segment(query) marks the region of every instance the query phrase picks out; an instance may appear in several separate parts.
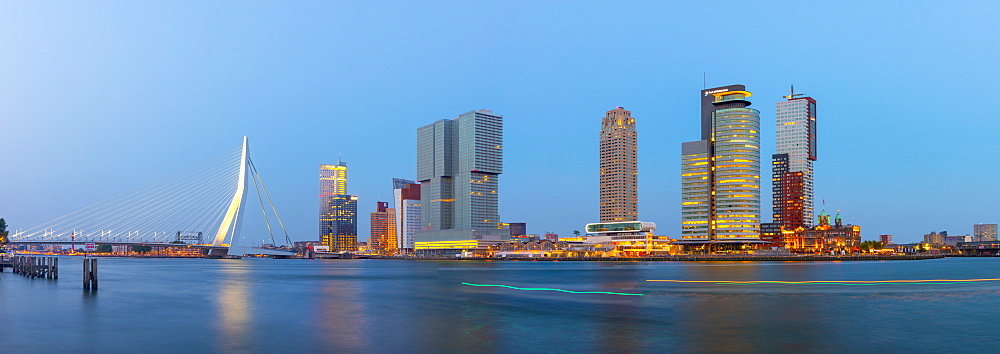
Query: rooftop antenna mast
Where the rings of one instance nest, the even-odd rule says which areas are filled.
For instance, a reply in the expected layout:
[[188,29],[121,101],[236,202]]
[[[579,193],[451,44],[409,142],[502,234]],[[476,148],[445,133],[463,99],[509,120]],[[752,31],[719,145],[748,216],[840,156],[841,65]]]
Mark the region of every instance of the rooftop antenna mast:
[[805,94],[796,94],[794,91],[794,84],[791,85],[791,90],[790,95],[784,96],[782,97],[790,100],[795,98],[798,96],[802,96]]

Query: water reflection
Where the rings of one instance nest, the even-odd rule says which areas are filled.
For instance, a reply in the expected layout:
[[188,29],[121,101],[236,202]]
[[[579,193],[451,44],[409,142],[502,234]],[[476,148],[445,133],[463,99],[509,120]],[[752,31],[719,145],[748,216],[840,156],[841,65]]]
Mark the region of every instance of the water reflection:
[[367,338],[372,334],[365,331],[367,324],[363,303],[365,299],[362,295],[362,282],[358,280],[364,270],[359,268],[324,269],[318,306],[318,313],[322,314],[319,319],[321,331],[319,335],[325,347],[337,351],[360,352],[368,348]]
[[218,324],[220,336],[218,345],[221,352],[248,352],[252,347],[253,338],[252,333],[253,309],[250,288],[252,271],[246,262],[235,260],[224,260],[221,265],[220,276],[221,280],[220,289],[215,298],[218,312]]
[[[823,319],[827,304],[808,294],[786,294],[773,287],[769,291],[758,288],[754,293],[740,293],[737,288],[724,292],[694,292],[678,295],[686,298],[687,305],[681,308],[679,321],[684,324],[682,328],[688,338],[685,351],[732,352],[797,351],[815,349],[814,345],[828,340]],[[774,267],[758,263],[721,265],[697,266],[686,269],[691,279],[706,280],[751,280],[808,278],[812,267]],[[738,287],[743,285],[728,285],[728,287]]]
[[[600,295],[594,299],[598,300],[593,309],[598,316],[597,320],[596,343],[599,347],[601,352],[637,351],[648,338],[644,338],[646,321],[644,321],[645,314],[641,307],[641,297],[617,297],[613,295]],[[619,269],[597,273],[594,286],[601,291],[620,291],[626,289],[635,288],[637,283],[643,282],[642,271],[634,267],[619,267]],[[631,293],[640,291],[627,291]]]
[[525,304],[519,303],[521,299],[504,294],[461,285],[462,282],[477,282],[493,284],[505,281],[500,279],[502,272],[477,271],[497,267],[493,262],[469,262],[455,263],[438,263],[444,270],[435,270],[433,276],[417,286],[413,295],[415,301],[423,305],[416,308],[416,316],[413,327],[419,331],[418,338],[422,348],[439,348],[446,352],[498,351],[503,347],[497,336],[501,326],[498,321],[502,319],[505,312],[512,312]]

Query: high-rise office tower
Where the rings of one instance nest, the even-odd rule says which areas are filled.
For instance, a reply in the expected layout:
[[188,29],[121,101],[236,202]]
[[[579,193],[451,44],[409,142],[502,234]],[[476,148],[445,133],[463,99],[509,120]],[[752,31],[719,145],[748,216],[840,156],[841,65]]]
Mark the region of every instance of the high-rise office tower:
[[410,252],[414,250],[414,235],[421,230],[421,216],[420,185],[414,181],[403,179],[393,178],[394,196],[394,204],[396,224],[397,246],[402,252]]
[[816,111],[816,101],[810,97],[796,97],[803,94],[794,94],[794,87],[786,100],[776,103],[776,154],[772,155],[773,210],[773,222],[789,230],[799,226],[808,227],[812,225],[814,207],[813,188],[813,163],[817,158]]
[[747,98],[751,95],[742,84],[701,90],[701,140],[682,143],[682,239],[696,241],[725,241],[758,240],[760,232],[760,176],[759,111],[748,107],[751,103]]
[[599,210],[600,222],[637,221],[637,135],[634,118],[631,117],[631,112],[621,107],[606,111],[606,115],[602,120],[599,138],[600,160],[600,173]]
[[388,202],[380,202],[377,205],[376,211],[371,213],[371,217],[369,245],[371,250],[382,254],[395,253],[397,249],[396,220],[394,208],[388,208]]
[[357,196],[341,194],[320,198],[326,204],[321,204],[321,208],[324,212],[321,217],[320,243],[329,247],[331,252],[352,252],[357,251]]
[[483,109],[464,113],[453,119],[440,120],[417,130],[417,179],[420,183],[422,230],[414,236],[417,250],[429,248],[421,247],[421,242],[451,241],[462,240],[479,240],[485,235],[497,236],[500,220],[498,210],[499,175],[503,172],[502,116]]
[[357,196],[347,195],[347,164],[341,161],[336,165],[320,165],[319,170],[319,236],[321,244],[328,246],[332,252],[357,251]]
[[328,165],[324,164],[319,166],[320,182],[320,195],[325,196],[340,195],[347,194],[347,172],[348,168],[346,163],[341,161],[334,165]]
[[973,240],[977,242],[990,241],[998,241],[997,231],[998,232],[998,224],[974,224],[973,227]]

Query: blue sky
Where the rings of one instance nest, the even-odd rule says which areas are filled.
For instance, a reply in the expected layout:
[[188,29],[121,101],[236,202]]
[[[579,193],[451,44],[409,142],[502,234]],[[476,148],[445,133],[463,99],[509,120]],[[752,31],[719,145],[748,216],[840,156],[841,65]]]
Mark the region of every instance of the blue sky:
[[[597,134],[604,111],[620,105],[632,111],[639,129],[640,219],[658,223],[660,234],[679,235],[679,144],[699,138],[698,95],[706,72],[708,86],[746,84],[762,117],[764,169],[774,148],[774,105],[791,85],[819,101],[819,159],[816,163],[816,201],[825,200],[827,211],[841,209],[847,223],[860,223],[865,240],[889,232],[899,242],[915,241],[929,231],[969,234],[973,223],[998,223],[996,183],[999,123],[986,108],[997,102],[1000,27],[992,16],[1000,9],[997,2],[727,2],[613,2],[547,1],[479,2],[174,2],[0,3],[0,215],[14,228],[28,228],[239,146],[243,134],[250,137],[254,160],[294,240],[317,239],[317,166],[343,157],[350,166],[349,192],[359,195],[359,240],[368,238],[368,215],[378,199],[391,199],[391,178],[415,176],[415,128],[481,107],[505,115],[505,172],[501,178],[501,217],[509,222],[527,222],[529,232],[568,234],[597,218]],[[769,171],[764,172],[763,221],[770,221]],[[263,226],[250,222],[244,232]]]

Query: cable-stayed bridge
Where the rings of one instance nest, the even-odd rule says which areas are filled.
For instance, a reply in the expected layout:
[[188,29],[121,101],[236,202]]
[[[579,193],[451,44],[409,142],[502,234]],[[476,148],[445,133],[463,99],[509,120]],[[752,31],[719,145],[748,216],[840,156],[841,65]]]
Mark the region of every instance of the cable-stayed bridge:
[[[223,153],[170,175],[106,199],[34,227],[12,233],[9,237],[8,244],[79,244],[83,243],[165,245],[191,244],[210,248],[211,255],[243,255],[248,254],[293,255],[293,251],[248,247],[241,232],[245,209],[251,184],[260,207],[272,245],[292,244],[278,213],[249,154],[248,138],[244,137],[242,146]],[[284,233],[276,241],[275,228]],[[276,225],[270,222],[273,215]]]

